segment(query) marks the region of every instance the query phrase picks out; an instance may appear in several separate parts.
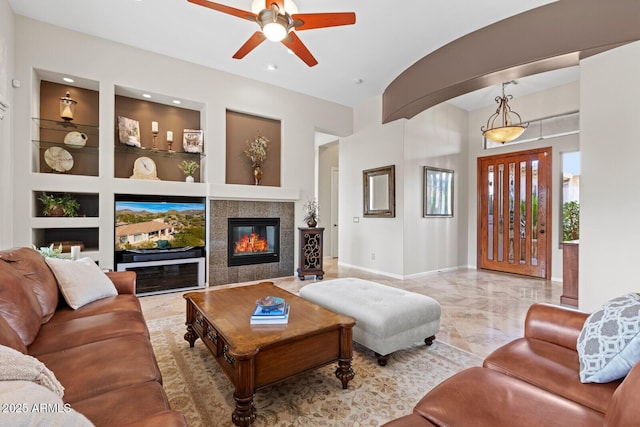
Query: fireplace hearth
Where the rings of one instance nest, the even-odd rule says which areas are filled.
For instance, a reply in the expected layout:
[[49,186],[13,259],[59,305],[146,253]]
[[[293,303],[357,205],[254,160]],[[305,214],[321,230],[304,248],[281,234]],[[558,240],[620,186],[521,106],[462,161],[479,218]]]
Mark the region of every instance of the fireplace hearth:
[[228,218],[228,248],[227,266],[237,266],[279,262],[280,252],[279,244],[280,228],[280,218]]

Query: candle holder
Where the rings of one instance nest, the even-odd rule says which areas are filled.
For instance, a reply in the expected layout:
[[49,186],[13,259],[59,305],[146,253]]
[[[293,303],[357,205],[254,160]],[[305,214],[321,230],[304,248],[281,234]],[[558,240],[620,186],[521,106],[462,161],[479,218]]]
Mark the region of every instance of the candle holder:
[[152,148],[153,150],[157,150],[157,138],[158,132],[152,132],[153,134],[153,139]]

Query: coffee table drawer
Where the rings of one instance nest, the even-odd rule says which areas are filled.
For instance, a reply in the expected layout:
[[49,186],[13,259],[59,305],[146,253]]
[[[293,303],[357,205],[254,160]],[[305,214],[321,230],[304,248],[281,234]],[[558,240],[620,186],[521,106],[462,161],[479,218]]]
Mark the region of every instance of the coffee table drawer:
[[194,329],[201,338],[204,343],[215,357],[220,356],[222,347],[220,342],[221,340],[218,331],[212,326],[209,323],[202,313],[196,309],[195,312],[195,321],[193,324]]

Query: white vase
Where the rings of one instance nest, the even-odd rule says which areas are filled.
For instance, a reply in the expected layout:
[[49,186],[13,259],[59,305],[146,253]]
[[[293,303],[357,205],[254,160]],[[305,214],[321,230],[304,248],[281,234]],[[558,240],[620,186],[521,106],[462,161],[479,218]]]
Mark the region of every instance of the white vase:
[[185,180],[186,182],[190,182],[190,183],[194,182],[194,177],[190,175],[186,177]]

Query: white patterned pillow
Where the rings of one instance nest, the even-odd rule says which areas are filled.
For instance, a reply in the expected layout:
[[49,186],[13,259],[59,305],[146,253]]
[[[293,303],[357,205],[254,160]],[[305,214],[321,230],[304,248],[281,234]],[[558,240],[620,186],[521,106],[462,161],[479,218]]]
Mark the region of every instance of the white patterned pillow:
[[580,380],[584,383],[604,383],[623,378],[640,359],[640,294],[631,293],[624,296],[612,299],[604,305],[602,309],[591,314],[586,320],[577,342],[577,348],[580,364]]

